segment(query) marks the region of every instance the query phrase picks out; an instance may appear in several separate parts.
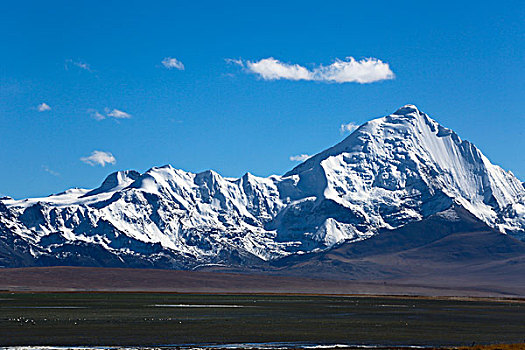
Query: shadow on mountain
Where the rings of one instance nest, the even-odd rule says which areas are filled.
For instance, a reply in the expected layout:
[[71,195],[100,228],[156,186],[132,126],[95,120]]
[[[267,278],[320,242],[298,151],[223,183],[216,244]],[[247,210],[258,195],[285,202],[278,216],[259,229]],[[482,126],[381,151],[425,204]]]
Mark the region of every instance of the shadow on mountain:
[[525,291],[525,244],[507,235],[501,233],[489,227],[460,206],[454,206],[445,211],[394,230],[384,230],[372,238],[358,242],[344,243],[328,251],[287,257],[272,263],[280,275],[297,275],[322,278],[361,280],[389,280],[446,285],[499,284],[512,285]]

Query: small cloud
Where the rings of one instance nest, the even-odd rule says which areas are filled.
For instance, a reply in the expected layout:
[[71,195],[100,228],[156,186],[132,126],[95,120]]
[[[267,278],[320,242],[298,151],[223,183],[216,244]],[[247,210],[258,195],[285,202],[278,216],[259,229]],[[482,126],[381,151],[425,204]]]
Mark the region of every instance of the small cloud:
[[91,72],[92,71],[90,65],[84,62],[80,61],[75,61],[71,59],[67,59],[65,62],[65,69],[68,70],[72,66]]
[[131,115],[123,111],[116,109],[111,110],[111,112],[107,107],[105,110],[108,117],[111,117],[119,119],[127,119],[131,118]]
[[132,117],[130,114],[123,111],[117,109],[113,109],[105,108],[104,113],[105,114],[101,113],[94,109],[88,109],[88,112],[92,118],[99,121],[102,120],[109,118],[124,119],[128,119]]
[[312,156],[305,154],[301,154],[299,155],[291,156],[289,157],[290,161],[294,161],[301,162],[306,160]]
[[94,150],[90,156],[80,158],[81,161],[92,166],[99,165],[103,167],[107,164],[115,164],[116,160],[114,156],[109,152]]
[[167,57],[162,60],[162,62],[163,66],[168,69],[173,69],[184,70],[185,68],[183,63],[175,58]]
[[284,63],[272,57],[257,61],[248,61],[227,59],[226,62],[236,64],[242,67],[248,72],[259,75],[263,80],[277,80],[281,79],[299,81],[297,80],[328,82],[342,83],[355,82],[363,84],[375,82],[394,78],[394,74],[390,69],[389,64],[375,58],[365,58],[358,61],[352,57],[348,57],[343,60],[337,59],[331,64],[327,66],[320,65],[314,66],[311,70],[298,64],[292,64]]
[[225,61],[226,63],[231,64],[240,65],[238,66],[244,67],[244,63],[242,59],[236,59],[226,58]]
[[50,111],[51,109],[51,108],[48,104],[44,103],[42,103],[37,106],[37,110],[40,112]]
[[45,165],[42,165],[42,170],[52,175],[57,177],[61,175],[57,172],[52,170],[47,166]]
[[345,124],[341,124],[340,129],[341,134],[348,132],[352,133],[354,131],[358,128],[359,128],[359,125],[358,125],[353,122],[352,122]]
[[251,72],[257,74],[265,80],[276,80],[280,79],[293,80],[313,80],[312,72],[311,72],[306,68],[297,64],[289,64],[283,63],[271,57],[270,58],[262,59],[256,62],[246,61],[246,69]]
[[321,66],[315,69],[314,72],[316,78],[315,80],[336,82],[338,83],[355,82],[363,84],[366,83],[370,83],[394,78],[394,74],[391,70],[388,63],[385,63],[378,59],[374,58],[367,58],[357,61],[352,57],[348,57],[344,60],[335,59],[337,60],[329,66]]
[[106,119],[106,116],[98,112],[97,110],[89,109],[88,112],[93,119],[101,121],[100,120]]

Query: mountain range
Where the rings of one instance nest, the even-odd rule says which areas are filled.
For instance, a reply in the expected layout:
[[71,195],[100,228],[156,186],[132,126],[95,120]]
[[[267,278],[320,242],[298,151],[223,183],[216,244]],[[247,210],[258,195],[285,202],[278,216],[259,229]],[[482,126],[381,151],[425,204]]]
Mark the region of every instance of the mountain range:
[[412,276],[423,271],[416,266],[425,265],[424,274],[447,273],[462,268],[474,275],[486,270],[496,276],[503,271],[522,271],[525,260],[525,185],[511,173],[490,162],[477,147],[432,119],[413,105],[406,105],[390,115],[368,121],[339,143],[309,158],[285,174],[260,177],[247,173],[240,178],[226,178],[211,170],[200,173],[187,172],[170,166],[154,167],[143,173],[132,170],[113,172],[95,189],[72,189],[45,197],[16,200],[8,197],[0,198],[0,267],[13,267],[64,265],[118,267],[147,267],[187,270],[214,270],[264,271],[273,273],[367,279]]

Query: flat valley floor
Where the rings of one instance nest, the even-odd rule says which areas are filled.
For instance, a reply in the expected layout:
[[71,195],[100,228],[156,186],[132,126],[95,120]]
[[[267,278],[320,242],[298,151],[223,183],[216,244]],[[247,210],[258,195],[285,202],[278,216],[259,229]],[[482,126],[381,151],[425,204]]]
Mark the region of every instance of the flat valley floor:
[[451,298],[443,299],[415,297],[282,295],[238,294],[117,293],[107,292],[61,292],[57,293],[3,292],[0,296],[0,346],[30,345],[77,346],[182,346],[188,348],[205,345],[246,344],[237,347],[252,348],[268,346],[291,348],[336,344],[386,346],[443,346],[500,343],[523,343],[525,339],[525,304],[523,300],[458,299]]

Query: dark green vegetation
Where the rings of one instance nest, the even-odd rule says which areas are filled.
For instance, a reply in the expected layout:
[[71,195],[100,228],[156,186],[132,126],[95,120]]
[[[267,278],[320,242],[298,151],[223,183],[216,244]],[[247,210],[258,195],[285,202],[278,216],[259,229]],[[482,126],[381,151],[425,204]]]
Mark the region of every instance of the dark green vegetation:
[[376,297],[282,296],[272,295],[196,295],[157,293],[2,293],[0,297],[0,345],[151,345],[193,343],[284,342],[339,343],[360,344],[393,344],[452,345],[501,342],[512,343],[522,342],[525,336],[525,304],[518,302],[440,300],[416,298]]

